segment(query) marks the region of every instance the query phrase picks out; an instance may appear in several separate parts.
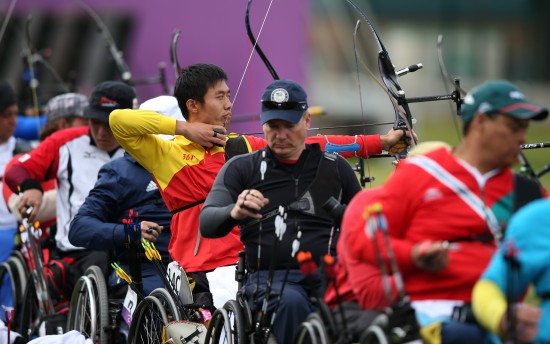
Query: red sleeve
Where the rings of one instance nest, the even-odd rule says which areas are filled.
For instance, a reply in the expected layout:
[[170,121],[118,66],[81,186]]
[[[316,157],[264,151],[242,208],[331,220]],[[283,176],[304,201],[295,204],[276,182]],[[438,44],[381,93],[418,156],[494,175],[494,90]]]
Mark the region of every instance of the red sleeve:
[[25,179],[33,179],[42,182],[48,180],[55,179],[57,172],[59,161],[59,151],[61,147],[69,141],[88,133],[88,127],[79,127],[57,131],[51,135],[32,151],[21,156],[14,162],[10,169],[6,169],[4,180],[13,192],[18,192],[17,188]]
[[382,149],[380,135],[357,135],[353,136],[345,135],[319,135],[306,138],[306,143],[310,144],[315,143],[320,144],[322,150],[328,150],[335,149],[337,153],[345,158],[350,158],[356,156],[363,158],[367,158],[372,155],[381,153]]
[[267,141],[263,138],[247,135],[243,135],[249,147],[249,152],[260,150],[266,147],[267,145]]
[[[327,150],[336,152],[344,158],[349,158],[357,156],[363,158],[367,158],[372,155],[381,153],[382,151],[380,135],[357,135],[353,136],[345,135],[317,135],[317,136],[306,137],[306,144],[319,144],[322,150]],[[253,136],[244,136],[249,145],[250,151],[254,151],[262,149],[267,146],[267,140]]]

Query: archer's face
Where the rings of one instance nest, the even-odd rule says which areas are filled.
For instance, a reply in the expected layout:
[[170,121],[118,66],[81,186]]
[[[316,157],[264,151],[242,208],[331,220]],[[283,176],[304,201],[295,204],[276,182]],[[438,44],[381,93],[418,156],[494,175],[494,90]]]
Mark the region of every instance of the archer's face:
[[[498,114],[489,119],[488,115],[482,123],[481,129],[484,130],[483,136],[485,140],[484,144],[492,159],[495,167],[508,167],[517,162],[519,154],[521,150],[520,146],[526,142],[526,134],[530,120],[514,118],[503,114]],[[480,116],[485,116],[485,115],[477,115]]]
[[230,99],[230,90],[226,82],[222,80],[215,84],[214,86],[210,87],[204,97],[204,103],[200,103],[194,100],[190,113],[190,118],[196,121],[214,125],[222,125],[227,129],[229,125],[231,118],[232,103]]
[[9,106],[0,113],[0,143],[4,143],[14,134],[17,123],[18,106],[16,104]]
[[311,115],[307,112],[300,120],[299,122],[295,124],[282,120],[271,120],[264,124],[262,128],[269,147],[278,159],[289,160],[298,160],[304,148],[308,130],[310,126],[311,119]]
[[96,119],[89,119],[89,126],[91,135],[95,143],[98,148],[104,151],[109,152],[119,147],[119,145],[114,136],[108,123],[102,122]]

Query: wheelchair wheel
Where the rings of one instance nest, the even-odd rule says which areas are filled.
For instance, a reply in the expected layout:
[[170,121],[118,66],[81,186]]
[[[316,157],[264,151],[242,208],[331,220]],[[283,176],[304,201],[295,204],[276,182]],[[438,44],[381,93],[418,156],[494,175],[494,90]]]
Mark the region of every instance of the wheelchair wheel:
[[149,295],[157,298],[161,302],[163,306],[167,316],[168,322],[179,320],[182,320],[178,307],[168,291],[163,288],[157,288],[152,291]]
[[370,325],[366,330],[361,337],[359,341],[360,344],[388,344],[389,341],[382,327],[378,325]]
[[296,333],[294,343],[297,344],[319,344],[320,336],[316,327],[310,322],[306,320],[301,324]]
[[132,321],[130,326],[128,338],[128,344],[162,344],[164,335],[164,327],[168,322],[167,315],[164,309],[164,305],[156,297],[149,295],[139,303],[132,317]]
[[27,341],[31,340],[33,336],[38,335],[38,330],[41,323],[39,305],[34,283],[27,283],[22,299],[20,307],[16,315],[16,325],[14,328],[15,331],[20,333],[25,340]]
[[220,343],[229,344],[233,343],[231,323],[230,318],[228,312],[225,308],[219,308],[213,313],[212,318],[207,329],[206,336],[205,344],[210,344],[208,343],[216,344]]
[[336,324],[332,313],[328,307],[324,302],[318,302],[318,314],[317,314],[322,322],[325,333],[326,336],[335,340],[342,337],[342,333],[337,333],[339,332],[336,326]]
[[229,324],[231,328],[231,335],[233,344],[244,344],[247,342],[243,314],[242,310],[239,304],[236,300],[228,300],[223,307],[228,313]]
[[106,284],[101,269],[96,266],[92,266],[87,269],[85,273],[77,282],[72,294],[70,305],[70,311],[67,326],[68,331],[72,330],[76,330],[92,340],[94,343],[107,344],[109,335],[108,337],[107,329],[109,324],[108,297]]
[[14,276],[13,281],[15,281],[16,290],[14,291],[16,295],[15,303],[18,304],[20,303],[29,278],[29,272],[27,267],[26,262],[21,252],[15,250],[10,257],[7,262],[11,270],[12,275]]
[[17,289],[17,283],[15,280],[15,276],[12,275],[10,266],[5,262],[0,265],[0,298],[1,316],[4,320],[4,311],[9,311],[17,308],[17,304],[21,297],[21,291]]
[[19,309],[27,283],[28,277],[27,269],[23,262],[19,261],[20,260],[12,255],[7,261],[0,264],[0,305],[2,313],[2,320],[4,316],[4,311],[8,311],[12,309]]

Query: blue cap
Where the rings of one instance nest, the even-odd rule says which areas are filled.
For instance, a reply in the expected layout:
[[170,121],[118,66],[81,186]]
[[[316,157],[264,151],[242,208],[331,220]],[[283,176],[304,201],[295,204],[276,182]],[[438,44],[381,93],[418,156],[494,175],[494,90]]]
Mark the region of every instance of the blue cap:
[[261,121],[262,125],[271,120],[283,120],[295,124],[299,122],[305,112],[308,108],[307,101],[307,95],[303,88],[297,83],[291,80],[277,80],[268,85],[264,92],[261,100],[262,104]]
[[460,112],[464,122],[468,122],[472,120],[476,113],[484,113],[489,114],[502,113],[515,118],[521,119],[544,120],[548,115],[548,109],[542,107],[529,102],[521,91],[515,86],[509,82],[496,80],[498,81],[488,81],[477,87],[468,93],[465,97]]

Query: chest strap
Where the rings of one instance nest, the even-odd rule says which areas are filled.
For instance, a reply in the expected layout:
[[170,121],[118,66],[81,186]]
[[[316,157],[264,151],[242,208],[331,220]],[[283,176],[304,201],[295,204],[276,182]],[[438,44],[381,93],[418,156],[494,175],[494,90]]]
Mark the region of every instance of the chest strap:
[[180,212],[196,206],[205,202],[205,199],[201,199],[203,200],[199,200],[184,206],[170,211],[171,214],[174,215]]

